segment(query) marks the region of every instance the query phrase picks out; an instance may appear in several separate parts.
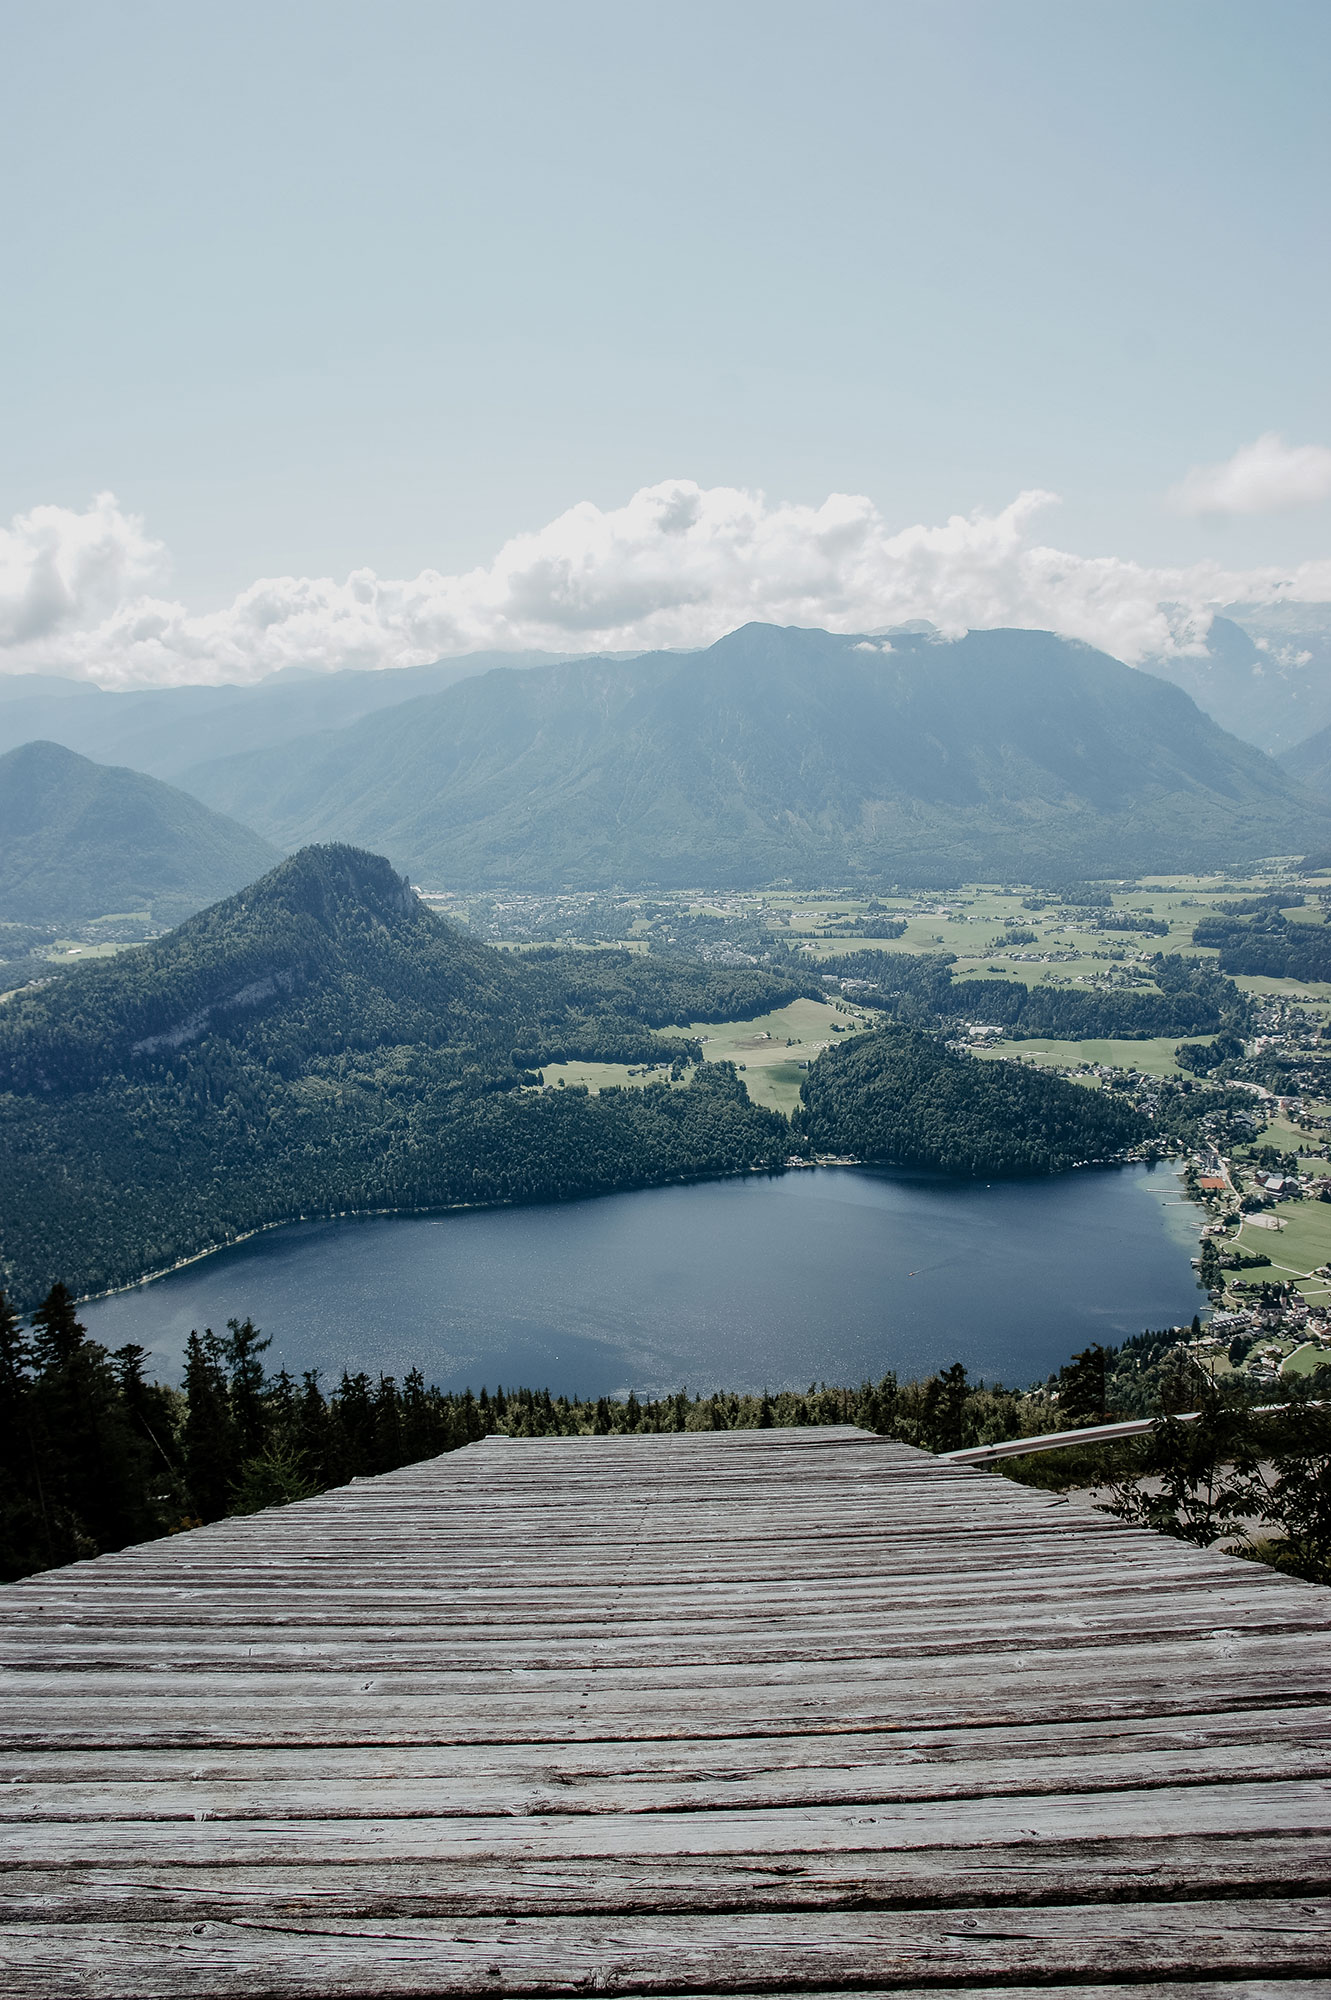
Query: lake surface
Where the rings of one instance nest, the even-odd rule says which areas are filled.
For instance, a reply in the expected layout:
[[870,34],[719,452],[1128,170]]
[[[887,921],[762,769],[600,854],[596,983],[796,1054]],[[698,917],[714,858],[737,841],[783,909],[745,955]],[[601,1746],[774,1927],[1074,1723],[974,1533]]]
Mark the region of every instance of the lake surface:
[[152,1373],[177,1380],[188,1331],[250,1315],[272,1339],[271,1366],[403,1375],[414,1364],[443,1388],[522,1385],[584,1395],[793,1387],[925,1374],[960,1358],[973,1376],[1023,1386],[1061,1365],[1077,1348],[1188,1320],[1204,1302],[1188,1261],[1196,1250],[1199,1210],[1181,1202],[1173,1168],[1136,1166],[988,1185],[893,1169],[831,1168],[646,1190],[569,1204],[298,1224],[268,1232],[157,1281],[80,1309],[92,1336],[113,1348],[133,1339],[153,1351]]

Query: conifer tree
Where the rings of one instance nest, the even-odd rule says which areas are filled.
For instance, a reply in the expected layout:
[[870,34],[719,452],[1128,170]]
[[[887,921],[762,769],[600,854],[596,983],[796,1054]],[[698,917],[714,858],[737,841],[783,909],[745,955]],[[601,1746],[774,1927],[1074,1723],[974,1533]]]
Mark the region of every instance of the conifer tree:
[[329,1411],[319,1385],[319,1370],[304,1372],[296,1408],[294,1431],[298,1461],[306,1477],[321,1487],[331,1483],[334,1475],[331,1468]]
[[1108,1355],[1098,1342],[1072,1357],[1072,1361],[1060,1370],[1058,1380],[1059,1414],[1068,1426],[1102,1420],[1106,1409]]
[[331,1462],[339,1483],[374,1471],[374,1418],[370,1379],[363,1371],[353,1376],[344,1370],[334,1401],[331,1426]]
[[225,1515],[236,1469],[235,1428],[232,1421],[228,1385],[223,1366],[222,1345],[209,1327],[202,1336],[192,1330],[187,1343],[184,1387],[188,1408],[183,1438],[187,1492],[194,1515],[206,1522]]
[[395,1379],[381,1375],[373,1399],[373,1443],[374,1467],[376,1471],[388,1470],[402,1463],[402,1435],[400,1403]]
[[30,1346],[20,1318],[0,1291],[0,1581],[10,1581],[49,1560],[32,1434],[29,1377]]
[[267,1430],[264,1402],[265,1372],[261,1357],[271,1344],[271,1337],[262,1337],[248,1317],[242,1322],[233,1318],[227,1322],[228,1330],[223,1349],[229,1368],[230,1413],[235,1435],[235,1450],[241,1462],[261,1454],[265,1446]]
[[72,1360],[84,1339],[86,1330],[78,1320],[73,1299],[63,1282],[57,1281],[32,1317],[34,1366],[39,1375],[49,1375]]
[[19,1316],[0,1290],[0,1423],[4,1422],[21,1401],[26,1383],[26,1373],[30,1355],[30,1345]]

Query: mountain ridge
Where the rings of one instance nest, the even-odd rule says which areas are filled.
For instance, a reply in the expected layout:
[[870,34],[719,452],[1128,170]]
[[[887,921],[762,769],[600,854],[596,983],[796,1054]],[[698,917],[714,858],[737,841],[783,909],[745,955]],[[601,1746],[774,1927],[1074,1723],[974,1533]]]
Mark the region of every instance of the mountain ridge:
[[116,690],[50,675],[0,676],[0,752],[34,739],[50,740],[100,761],[119,762],[174,784],[199,758],[262,749],[326,727],[350,727],[362,717],[428,692],[438,692],[501,661],[517,668],[558,662],[568,654],[475,652],[414,667],[340,670],[330,673],[287,667],[253,684],[219,683]]
[[1280,758],[1302,739],[1331,722],[1331,628],[1322,605],[1289,605],[1279,609],[1230,607],[1243,616],[1214,615],[1201,653],[1179,653],[1142,662],[1144,669],[1186,691],[1208,716],[1239,738]]
[[173,923],[267,871],[278,857],[274,847],[251,829],[178,788],[128,768],[97,763],[53,742],[35,741],[0,755],[0,921],[70,924],[147,908],[158,921]]
[[418,880],[469,886],[761,886],[770,882],[935,882],[1003,874],[1010,880],[1214,866],[1331,840],[1331,809],[1290,781],[1267,755],[1226,734],[1175,686],[1050,633],[998,629],[947,641],[925,632],[880,639],[750,624],[699,653],[649,653],[626,663],[579,661],[518,672],[502,668],[278,750],[195,766],[187,780],[200,797],[257,825],[279,844],[343,838],[387,851]]

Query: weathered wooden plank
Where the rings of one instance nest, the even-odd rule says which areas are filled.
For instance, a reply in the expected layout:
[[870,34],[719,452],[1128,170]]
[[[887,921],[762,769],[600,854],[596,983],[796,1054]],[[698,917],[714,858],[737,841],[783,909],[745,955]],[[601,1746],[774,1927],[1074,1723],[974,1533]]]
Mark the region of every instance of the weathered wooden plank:
[[471,1746],[280,1748],[197,1750],[49,1750],[12,1756],[0,1795],[0,1819],[116,1810],[116,1799],[151,1804],[133,1818],[163,1816],[184,1795],[190,1815],[219,1788],[260,1786],[282,1795],[282,1810],[293,1810],[301,1787],[447,1786],[449,1812],[475,1811],[473,1800],[491,1800],[482,1810],[524,1810],[535,1794],[552,1799],[552,1810],[664,1810],[666,1798],[685,1804],[753,1804],[759,1787],[805,1804],[822,1793],[849,1802],[896,1792],[936,1798],[990,1792],[1101,1789],[1113,1775],[1123,1784],[1209,1782],[1214,1775],[1264,1777],[1277,1761],[1287,1776],[1307,1776],[1331,1750],[1330,1708],[1279,1708],[1165,1720],[886,1734],[700,1738],[636,1743],[631,1761],[622,1742],[487,1745],[482,1769]]
[[[590,1670],[660,1686],[664,1671],[696,1676],[700,1684],[715,1685],[742,1674],[781,1679],[793,1648],[804,1665],[834,1667],[838,1675],[859,1678],[886,1663],[972,1656],[983,1661],[1006,1654],[1065,1659],[1082,1651],[1100,1653],[1108,1642],[1137,1651],[1158,1642],[1211,1642],[1215,1629],[1204,1612],[1188,1617],[1163,1610],[1153,1619],[1144,1614],[1122,1626],[1058,1616],[1017,1626],[1008,1620],[959,1622],[954,1636],[943,1621],[825,1635],[809,1627],[787,1634],[776,1628],[709,1641],[695,1633],[645,1640],[610,1634],[588,1640],[548,1638],[534,1643],[515,1633],[512,1642],[464,1640],[443,1621],[435,1628],[365,1627],[353,1631],[301,1626],[259,1634],[236,1630],[233,1635],[130,1625],[121,1636],[54,1633],[9,1647],[4,1665],[21,1673],[77,1669],[213,1672],[244,1665],[255,1657],[256,1643],[262,1643],[266,1667],[356,1673],[446,1671],[457,1685],[489,1683],[504,1673],[541,1673],[555,1686],[561,1676],[583,1677]],[[1321,1622],[1296,1625],[1235,1615],[1231,1608],[1225,1628],[1234,1640],[1272,1642],[1303,1631],[1324,1645]]]
[[0,1959],[25,1994],[69,1995],[72,1977],[91,2000],[141,2000],[190,1988],[212,1994],[331,1996],[350,1994],[474,1993],[479,1989],[530,1995],[591,1989],[655,1994],[674,1987],[731,1990],[754,1978],[807,1988],[839,1984],[990,1981],[1239,1975],[1321,1977],[1331,1954],[1331,1906],[1321,1902],[1235,1901],[1162,1905],[1051,1907],[996,1919],[993,1911],[739,1913],[603,1920],[543,1918],[472,1919],[461,1930],[426,1919],[359,1920],[244,1917],[225,1924],[13,1925],[0,1941]]
[[[508,1625],[518,1634],[573,1631],[669,1635],[683,1615],[718,1634],[775,1627],[855,1630],[860,1620],[965,1617],[975,1612],[975,1582],[954,1572],[915,1579],[885,1578],[878,1572],[855,1580],[854,1602],[848,1605],[842,1580],[801,1579],[798,1598],[783,1604],[768,1587],[720,1586],[701,1580],[688,1589],[651,1590],[629,1582],[600,1592],[562,1591],[556,1585],[488,1588],[458,1582],[401,1588],[311,1585],[301,1572],[264,1590],[107,1587],[74,1595],[47,1590],[40,1602],[0,1596],[5,1616],[5,1642],[29,1629],[34,1616],[74,1631],[132,1626],[142,1620],[223,1630],[238,1623],[258,1632],[331,1617],[347,1627],[448,1618],[457,1630],[487,1635]],[[1056,1571],[1032,1576],[1013,1563],[1004,1570],[1004,1601],[989,1614],[1014,1618],[1055,1607],[1124,1622],[1142,1607],[1153,1610],[1161,1585],[1155,1574],[1139,1581],[1119,1565],[1098,1566],[1068,1579]],[[1265,1587],[1265,1573],[1251,1564],[1235,1562],[1222,1585],[1183,1571],[1167,1580],[1180,1604],[1242,1609],[1298,1623],[1316,1618],[1320,1598],[1273,1596]]]
[[1118,1714],[1133,1718],[1165,1718],[1229,1699],[1236,1711],[1280,1701],[1325,1700],[1325,1673],[1299,1679],[1277,1661],[1265,1669],[1234,1674],[1218,1689],[1215,1675],[1199,1672],[1166,1684],[1146,1673],[1110,1692],[1102,1683],[1079,1690],[1060,1687],[1051,1675],[1038,1684],[991,1685],[842,1696],[832,1687],[799,1692],[734,1689],[727,1698],[691,1694],[686,1702],[621,1704],[584,1699],[545,1701],[515,1678],[509,1694],[446,1705],[432,1695],[304,1696],[289,1700],[256,1688],[254,1696],[154,1703],[148,1689],[114,1702],[105,1691],[88,1700],[61,1702],[57,1693],[42,1709],[19,1700],[0,1720],[0,1740],[14,1749],[96,1747],[343,1745],[539,1743],[551,1740],[640,1742],[749,1736],[756,1742],[790,1735],[904,1731],[930,1726],[1021,1727],[1038,1721],[1099,1722]]
[[[0,1787],[0,1824],[174,1820],[379,1819],[385,1817],[606,1814],[893,1804],[911,1800],[949,1801],[1002,1795],[1029,1797],[1263,1781],[1271,1768],[1270,1746],[1258,1746],[1248,1754],[1226,1745],[1209,1751],[997,1762],[942,1770],[829,1769],[791,1774],[697,1776],[652,1782],[629,1776],[575,1782],[551,1775],[520,1781],[407,1775],[335,1777],[311,1769],[306,1776],[228,1782],[206,1777],[175,1784],[162,1780],[60,1784],[25,1782]],[[1331,1780],[1331,1742],[1316,1749],[1287,1751],[1280,1760],[1285,1777]]]
[[[836,1657],[834,1679],[842,1689],[894,1680],[912,1687],[947,1674],[971,1683],[1018,1672],[1049,1673],[1098,1685],[1116,1669],[1128,1674],[1148,1664],[1161,1674],[1205,1669],[1226,1674],[1277,1656],[1290,1667],[1301,1661],[1331,1671],[1325,1626],[1275,1632],[1219,1624],[1176,1634],[1086,1634],[1082,1645],[1069,1645],[1063,1636],[1033,1645],[997,1626],[987,1649],[955,1651],[938,1632],[930,1643]],[[717,1689],[738,1685],[767,1687],[827,1685],[825,1662],[806,1655],[765,1660],[757,1672],[745,1661],[688,1659],[686,1637],[680,1645],[663,1645],[643,1664],[611,1668],[602,1660],[574,1668],[514,1666],[510,1675],[492,1664],[481,1671],[442,1665],[414,1668],[383,1665],[375,1683],[382,1691],[482,1694],[509,1679],[533,1682],[550,1694],[584,1687],[590,1671],[613,1681],[617,1693]],[[191,1671],[188,1687],[210,1696],[236,1687],[280,1693],[294,1673],[320,1685],[354,1691],[362,1669],[295,1659],[288,1669],[282,1640],[257,1640],[246,1657],[253,1667],[202,1667]],[[74,1695],[80,1690],[111,1691],[130,1676],[107,1664],[72,1670],[38,1663],[0,1668],[0,1697],[38,1698],[46,1692]],[[168,1648],[158,1655],[167,1669],[173,1664]]]
[[580,1855],[513,1853],[420,1861],[384,1855],[313,1862],[286,1854],[257,1865],[236,1857],[183,1860],[172,1853],[140,1866],[108,1845],[94,1863],[17,1864],[0,1872],[0,1915],[6,1921],[98,1921],[180,1917],[226,1920],[258,1908],[340,1916],[576,1914],[763,1908],[946,1908],[960,1905],[1026,1908],[1048,1903],[1171,1901],[1272,1894],[1325,1897],[1331,1884],[1331,1831],[1085,1840],[1033,1844],[822,1851],[808,1846],[780,1854],[600,1856],[591,1870]]
[[782,1855],[812,1847],[829,1852],[992,1845],[1019,1846],[1090,1839],[1162,1839],[1194,1834],[1277,1835],[1325,1831],[1331,1811],[1331,1786],[1324,1781],[1273,1779],[1266,1782],[1204,1785],[1193,1788],[812,1806],[789,1809],[583,1815],[544,1812],[488,1817],[346,1818],[116,1821],[112,1830],[97,1821],[0,1825],[0,1865],[88,1865],[110,1851],[119,1865],[151,1865],[157,1859],[215,1861],[224,1856],[254,1866],[299,1858],[312,1864],[352,1861],[463,1859],[480,1855],[575,1855],[588,1862],[603,1856],[712,1855]]

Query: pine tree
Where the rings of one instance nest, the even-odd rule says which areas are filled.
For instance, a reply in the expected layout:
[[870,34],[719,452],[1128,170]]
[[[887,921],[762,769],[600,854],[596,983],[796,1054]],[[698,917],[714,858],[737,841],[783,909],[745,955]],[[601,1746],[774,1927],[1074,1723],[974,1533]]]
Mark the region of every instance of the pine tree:
[[28,1372],[30,1346],[19,1316],[0,1292],[0,1581],[11,1581],[52,1560],[32,1435],[31,1384]]
[[221,1343],[208,1327],[202,1336],[192,1330],[186,1346],[185,1389],[188,1409],[183,1438],[187,1492],[193,1514],[205,1522],[220,1518],[226,1513],[237,1464],[234,1427]]
[[295,1437],[298,1460],[305,1475],[319,1487],[332,1483],[333,1477],[330,1458],[330,1428],[328,1408],[319,1385],[319,1372],[316,1368],[303,1374],[295,1419]]
[[373,1399],[373,1450],[375,1471],[384,1471],[396,1468],[404,1462],[400,1406],[395,1379],[380,1375]]
[[87,1338],[67,1288],[57,1281],[34,1317],[33,1431],[37,1473],[50,1530],[53,1560],[67,1561],[113,1549],[158,1533],[162,1524],[150,1491],[148,1440],[132,1420],[105,1348]]
[[1069,1428],[1080,1423],[1102,1421],[1106,1410],[1108,1353],[1100,1344],[1094,1344],[1072,1357],[1072,1361],[1060,1370],[1058,1380],[1059,1414]]
[[228,1331],[223,1350],[229,1369],[230,1411],[235,1434],[235,1452],[241,1462],[261,1454],[265,1446],[267,1429],[264,1403],[265,1373],[261,1357],[271,1344],[271,1337],[262,1337],[248,1317],[242,1323],[234,1318],[228,1321]]
[[77,1318],[74,1302],[64,1283],[57,1281],[32,1317],[34,1366],[39,1375],[48,1375],[73,1360],[85,1338],[86,1330]]
[[362,1371],[353,1377],[345,1369],[332,1403],[330,1468],[336,1481],[341,1484],[354,1477],[369,1475],[374,1469],[374,1417],[370,1378]]
[[20,1403],[25,1389],[31,1348],[19,1317],[0,1290],[0,1425]]

